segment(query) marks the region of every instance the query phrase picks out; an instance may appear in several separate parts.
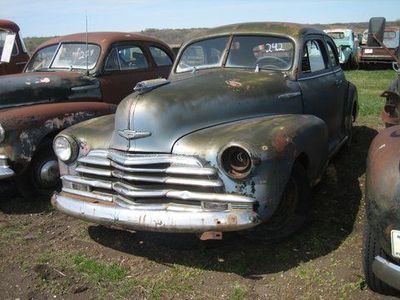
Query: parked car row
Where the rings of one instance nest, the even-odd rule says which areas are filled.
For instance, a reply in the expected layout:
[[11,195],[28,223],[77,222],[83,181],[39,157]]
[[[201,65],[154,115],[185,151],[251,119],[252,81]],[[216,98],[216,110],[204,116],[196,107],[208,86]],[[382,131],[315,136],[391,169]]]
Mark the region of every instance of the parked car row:
[[[370,64],[390,64],[395,61],[394,57],[396,50],[400,45],[400,28],[396,27],[386,27],[384,31],[382,43],[378,44],[373,42],[372,31],[370,35],[367,29],[362,35],[358,36],[350,29],[335,29],[323,30],[334,39],[339,54],[340,64],[344,67],[350,69],[358,68]],[[368,43],[368,36],[372,42]]]
[[[55,38],[39,46],[21,74],[0,77],[0,182],[14,180],[25,195],[33,193],[52,194],[52,205],[63,213],[92,222],[133,230],[196,233],[203,239],[221,239],[224,232],[241,231],[254,238],[266,240],[285,238],[300,229],[310,211],[312,187],[319,182],[330,160],[340,149],[351,145],[353,124],[358,114],[357,88],[345,78],[341,65],[347,59],[355,59],[355,51],[346,44],[354,37],[352,33],[325,32],[293,23],[244,23],[217,27],[183,44],[176,57],[166,44],[154,38],[129,33],[96,33],[78,34]],[[365,246],[365,265],[367,284],[376,291],[387,292],[393,288],[400,289],[400,210],[398,201],[399,169],[392,156],[397,154],[397,127],[390,127],[374,140],[369,154],[367,176],[368,223]],[[378,43],[382,41],[384,21],[373,19],[369,30]],[[385,180],[386,172],[390,174],[391,181]],[[391,89],[392,95],[398,93],[398,89]],[[337,40],[342,43],[338,52]]]

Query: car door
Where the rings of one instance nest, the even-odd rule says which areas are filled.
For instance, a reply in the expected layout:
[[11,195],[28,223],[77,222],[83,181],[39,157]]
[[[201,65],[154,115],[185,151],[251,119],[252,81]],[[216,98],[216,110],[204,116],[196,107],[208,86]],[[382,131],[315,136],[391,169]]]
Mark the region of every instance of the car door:
[[347,101],[348,84],[343,71],[340,65],[334,42],[328,37],[326,39],[326,47],[328,55],[330,67],[335,76],[335,80],[336,88],[331,92],[335,96],[335,100],[337,104],[336,109],[335,117],[333,127],[336,132],[339,139],[345,138],[345,109]]
[[336,86],[337,82],[336,76],[330,67],[329,60],[326,50],[323,36],[309,36],[305,41],[301,54],[301,66],[298,80],[301,90],[303,98],[303,113],[308,114],[315,115],[324,121],[327,125],[329,137],[329,149],[331,153],[339,142],[339,137],[337,132],[337,128],[338,108],[339,102],[337,98]]
[[103,100],[112,103],[118,103],[126,96],[133,92],[133,89],[138,82],[150,79],[157,78],[154,66],[148,56],[144,46],[139,43],[130,43],[128,44],[118,44],[112,46],[105,60],[103,68],[100,77]]

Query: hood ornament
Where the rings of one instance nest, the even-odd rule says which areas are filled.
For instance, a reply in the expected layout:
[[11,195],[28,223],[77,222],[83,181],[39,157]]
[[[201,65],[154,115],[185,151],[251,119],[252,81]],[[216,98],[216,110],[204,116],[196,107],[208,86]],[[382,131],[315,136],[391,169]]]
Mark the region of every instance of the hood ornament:
[[123,137],[129,140],[133,139],[137,139],[144,138],[148,137],[152,135],[152,133],[147,131],[138,131],[126,129],[124,130],[118,130],[118,134],[122,137]]

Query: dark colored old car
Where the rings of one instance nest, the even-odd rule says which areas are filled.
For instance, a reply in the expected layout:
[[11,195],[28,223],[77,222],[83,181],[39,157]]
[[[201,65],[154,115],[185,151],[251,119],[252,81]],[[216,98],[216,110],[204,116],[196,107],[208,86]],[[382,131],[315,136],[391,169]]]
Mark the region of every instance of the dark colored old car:
[[153,78],[167,77],[172,66],[173,54],[169,47],[158,39],[136,34],[112,32],[96,32],[70,35],[52,39],[41,45],[32,56],[23,73],[4,76],[0,76],[0,180],[13,177],[22,192],[32,191],[51,192],[59,181],[57,160],[52,151],[52,140],[58,132],[74,124],[99,116],[114,113],[116,108],[116,104],[133,91],[133,87],[140,81]]
[[[367,284],[373,290],[380,293],[389,294],[394,294],[393,287],[400,292],[400,171],[399,166],[400,150],[400,125],[390,126],[375,137],[370,147],[367,161],[366,182],[366,200],[367,220],[363,247],[364,265],[364,270]],[[399,97],[400,77],[399,71],[397,78],[393,83],[388,91],[386,91],[388,98]],[[379,38],[382,34],[384,27],[378,18],[370,21],[370,25],[376,29],[376,33],[372,32],[375,37]],[[384,112],[382,115],[383,120],[387,126],[388,119]],[[399,57],[397,59],[397,70],[399,70],[400,62]],[[385,112],[387,109],[389,98],[385,106]]]
[[19,26],[15,23],[8,20],[0,19],[0,75],[19,73],[23,70],[25,66],[29,59],[29,56],[22,38],[20,36],[20,30]]
[[304,220],[310,203],[310,188],[319,181],[330,158],[351,138],[352,124],[357,114],[357,92],[355,86],[346,80],[340,67],[336,47],[332,39],[322,31],[287,23],[244,23],[216,28],[182,46],[168,80],[144,81],[136,87],[136,92],[121,102],[115,115],[98,118],[72,127],[60,133],[54,140],[54,149],[59,159],[63,190],[53,196],[52,203],[59,210],[73,216],[98,223],[111,224],[127,229],[169,232],[191,232],[201,234],[202,239],[221,238],[222,232],[253,229],[252,235],[268,239],[287,236],[300,227]]

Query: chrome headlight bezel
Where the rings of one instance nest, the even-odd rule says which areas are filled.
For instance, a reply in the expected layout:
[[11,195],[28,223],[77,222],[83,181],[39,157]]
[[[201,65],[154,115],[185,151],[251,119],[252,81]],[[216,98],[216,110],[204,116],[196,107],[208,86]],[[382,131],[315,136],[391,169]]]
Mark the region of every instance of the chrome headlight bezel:
[[59,135],[54,139],[53,144],[53,149],[58,159],[67,164],[71,163],[75,161],[78,155],[79,151],[78,143],[76,141],[73,137],[66,135]]

